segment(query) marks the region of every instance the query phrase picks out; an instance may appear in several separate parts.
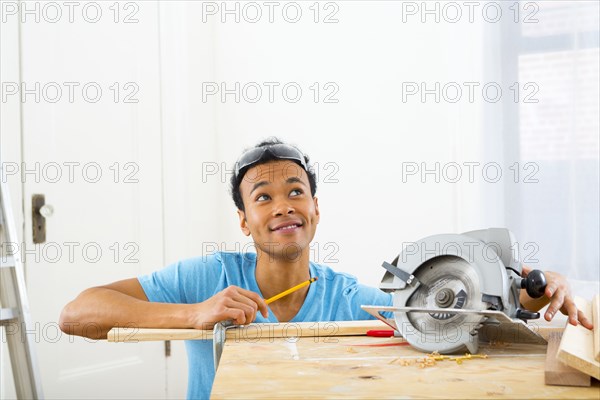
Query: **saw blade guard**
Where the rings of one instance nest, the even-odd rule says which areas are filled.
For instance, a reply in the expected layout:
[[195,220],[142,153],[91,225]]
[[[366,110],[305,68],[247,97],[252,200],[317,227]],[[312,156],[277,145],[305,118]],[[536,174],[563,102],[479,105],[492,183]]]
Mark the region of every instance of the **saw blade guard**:
[[[427,237],[406,247],[397,260],[397,267],[403,272],[394,274],[386,273],[380,287],[384,290],[393,291],[393,303],[395,307],[477,310],[497,309],[502,311],[509,302],[510,284],[504,264],[494,248],[468,235],[444,234]],[[413,312],[394,312],[394,319],[399,331],[413,347],[426,352],[437,351],[442,354],[455,353],[466,349],[472,353],[477,352],[478,346],[477,332],[486,317],[479,314],[467,313],[456,314],[440,312],[431,313]]]
[[[421,283],[413,290],[400,290],[394,293],[394,307],[401,307],[405,306],[418,308],[439,309],[445,309],[484,310],[485,306],[481,300],[481,294],[479,278],[473,267],[461,258],[453,256],[442,256],[431,259],[415,272],[415,277]],[[477,314],[458,314],[437,311],[432,313],[412,312],[398,312],[394,313],[395,322],[401,333],[413,347],[426,352],[437,351],[442,354],[454,353],[466,349],[473,353],[477,351],[478,343],[476,332],[485,317]]]

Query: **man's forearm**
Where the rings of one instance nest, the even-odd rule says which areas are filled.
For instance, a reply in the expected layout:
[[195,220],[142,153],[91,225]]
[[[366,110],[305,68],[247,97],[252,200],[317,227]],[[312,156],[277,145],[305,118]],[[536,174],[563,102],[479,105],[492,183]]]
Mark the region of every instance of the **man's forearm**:
[[141,300],[115,290],[106,288],[90,288],[81,293],[77,298],[65,306],[60,317],[60,327],[67,334],[82,336],[94,339],[105,339],[109,330],[116,326],[141,328],[145,327],[160,328],[188,328],[192,327],[189,321],[190,304],[182,304],[156,303]]

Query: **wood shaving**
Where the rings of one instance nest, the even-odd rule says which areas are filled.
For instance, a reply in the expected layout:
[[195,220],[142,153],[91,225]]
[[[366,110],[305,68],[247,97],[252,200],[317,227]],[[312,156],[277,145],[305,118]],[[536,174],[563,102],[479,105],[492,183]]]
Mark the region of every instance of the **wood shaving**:
[[453,357],[439,354],[436,350],[435,352],[428,354],[424,357],[417,358],[413,359],[395,359],[389,363],[392,364],[398,364],[404,366],[412,365],[414,364],[421,368],[426,368],[434,366],[439,362],[444,361],[455,361],[457,365],[461,365],[465,360],[482,359],[487,359],[489,355],[485,354],[474,354],[467,353],[463,356]]

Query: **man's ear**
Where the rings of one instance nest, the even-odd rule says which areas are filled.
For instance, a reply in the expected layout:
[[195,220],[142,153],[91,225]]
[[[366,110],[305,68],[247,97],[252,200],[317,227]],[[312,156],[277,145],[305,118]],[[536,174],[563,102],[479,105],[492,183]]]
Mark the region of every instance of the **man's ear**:
[[318,224],[320,220],[320,213],[318,205],[318,199],[315,195],[313,198],[315,209],[316,221],[314,221]]
[[247,226],[247,222],[246,218],[245,213],[244,211],[238,209],[237,211],[240,221],[240,227],[245,236],[249,236],[251,232]]

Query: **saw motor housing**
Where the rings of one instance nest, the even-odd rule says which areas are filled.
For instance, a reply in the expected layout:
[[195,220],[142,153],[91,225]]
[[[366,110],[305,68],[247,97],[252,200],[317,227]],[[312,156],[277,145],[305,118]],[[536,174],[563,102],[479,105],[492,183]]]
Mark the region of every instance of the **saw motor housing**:
[[[401,335],[407,339],[412,346],[422,351],[449,354],[467,350],[472,353],[477,353],[479,342],[479,331],[486,325],[498,324],[497,319],[485,313],[468,311],[499,311],[516,321],[539,318],[539,314],[521,309],[519,300],[520,290],[525,287],[531,297],[541,297],[545,289],[545,279],[541,271],[532,271],[527,278],[521,278],[522,267],[516,256],[516,241],[513,234],[506,228],[491,228],[458,234],[443,234],[430,236],[408,245],[391,264],[384,262],[383,267],[387,270],[380,285],[381,290],[393,293],[393,306],[404,311],[394,311],[395,324]],[[424,308],[432,312],[423,312]]]

